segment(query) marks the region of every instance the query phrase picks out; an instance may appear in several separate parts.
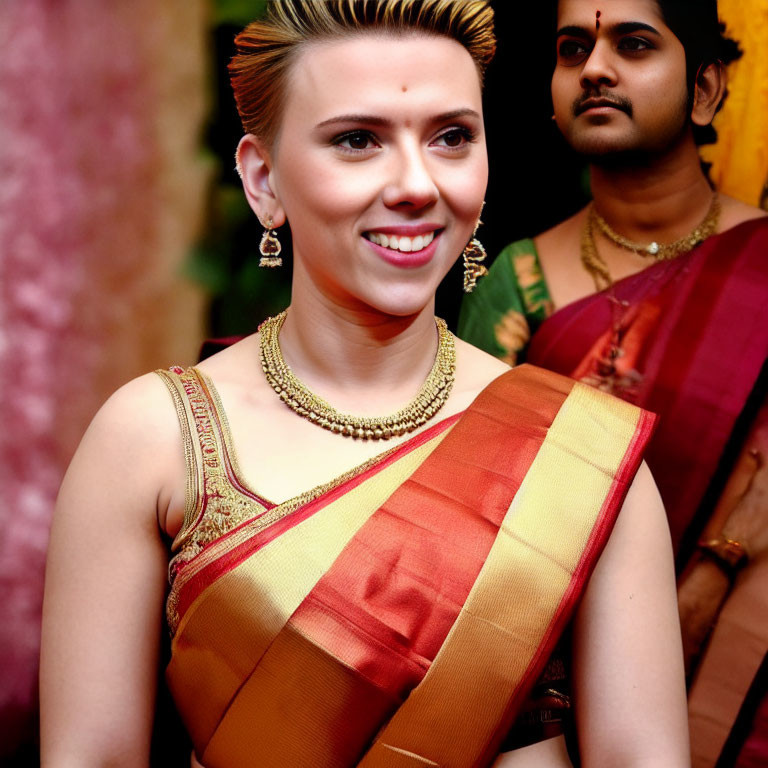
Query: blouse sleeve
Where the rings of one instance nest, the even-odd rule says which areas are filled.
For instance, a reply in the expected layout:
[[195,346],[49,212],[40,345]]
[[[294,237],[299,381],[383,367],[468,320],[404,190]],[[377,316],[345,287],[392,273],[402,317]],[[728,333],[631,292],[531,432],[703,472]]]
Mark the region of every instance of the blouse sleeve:
[[479,281],[475,290],[465,297],[460,313],[458,334],[462,339],[512,365],[519,363],[524,356],[531,334],[551,312],[552,305],[548,290],[541,271],[534,242],[528,238],[508,245],[498,256],[491,267],[487,276]]

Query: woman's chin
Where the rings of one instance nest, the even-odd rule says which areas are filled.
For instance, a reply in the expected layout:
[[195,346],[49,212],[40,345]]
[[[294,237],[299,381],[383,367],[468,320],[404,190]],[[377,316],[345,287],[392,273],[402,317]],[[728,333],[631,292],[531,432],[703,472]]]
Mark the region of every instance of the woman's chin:
[[373,292],[364,297],[364,303],[370,308],[382,314],[398,317],[406,317],[419,314],[428,308],[431,313],[434,307],[435,290],[417,290],[410,286],[394,286],[388,285],[385,290]]

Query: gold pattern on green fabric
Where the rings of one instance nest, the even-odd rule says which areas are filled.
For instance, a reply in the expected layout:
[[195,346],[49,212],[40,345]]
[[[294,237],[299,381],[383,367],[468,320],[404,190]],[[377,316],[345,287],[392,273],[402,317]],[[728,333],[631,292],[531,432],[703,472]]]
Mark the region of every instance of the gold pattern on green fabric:
[[524,361],[525,351],[532,335],[554,309],[539,261],[534,241],[529,238],[509,244],[498,256],[490,268],[488,276],[479,283],[475,291],[463,300],[457,334],[466,341],[511,365]]
[[510,309],[494,326],[494,335],[496,340],[505,353],[500,359],[512,366],[516,365],[518,356],[520,350],[526,347],[530,339],[530,330],[524,314],[514,309]]
[[553,303],[550,297],[538,259],[535,252],[515,254],[512,258],[513,267],[525,306],[527,316],[542,314],[544,318],[549,316],[553,310]]

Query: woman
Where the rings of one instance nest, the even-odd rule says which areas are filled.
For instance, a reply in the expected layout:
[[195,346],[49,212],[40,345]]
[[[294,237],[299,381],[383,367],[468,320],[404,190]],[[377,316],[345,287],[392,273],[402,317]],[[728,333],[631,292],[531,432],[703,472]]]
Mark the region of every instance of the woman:
[[275,230],[290,220],[294,251],[292,304],[285,315],[266,321],[258,333],[192,368],[145,376],[121,389],[93,420],[63,484],[52,535],[46,596],[42,683],[43,765],[146,765],[169,545],[173,540],[167,619],[174,637],[167,681],[204,766],[491,765],[542,765],[569,765],[561,738],[513,751],[501,745],[573,613],[574,690],[581,757],[585,765],[686,764],[685,710],[672,570],[663,512],[648,471],[635,472],[654,419],[640,410],[536,369],[515,371],[451,336],[433,314],[436,287],[472,236],[482,205],[487,169],[481,106],[481,74],[493,54],[492,13],[485,1],[401,0],[361,3],[284,1],[240,34],[231,70],[246,133],[237,150],[247,200],[266,228],[261,250],[268,265],[278,260]]

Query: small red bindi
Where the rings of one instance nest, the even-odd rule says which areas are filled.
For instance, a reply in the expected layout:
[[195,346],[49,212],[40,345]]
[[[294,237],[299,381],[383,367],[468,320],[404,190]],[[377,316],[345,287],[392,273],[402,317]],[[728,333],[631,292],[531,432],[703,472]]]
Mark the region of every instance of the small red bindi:
[[600,25],[600,21],[601,11],[597,9],[596,13],[595,22],[595,29],[599,31]]

